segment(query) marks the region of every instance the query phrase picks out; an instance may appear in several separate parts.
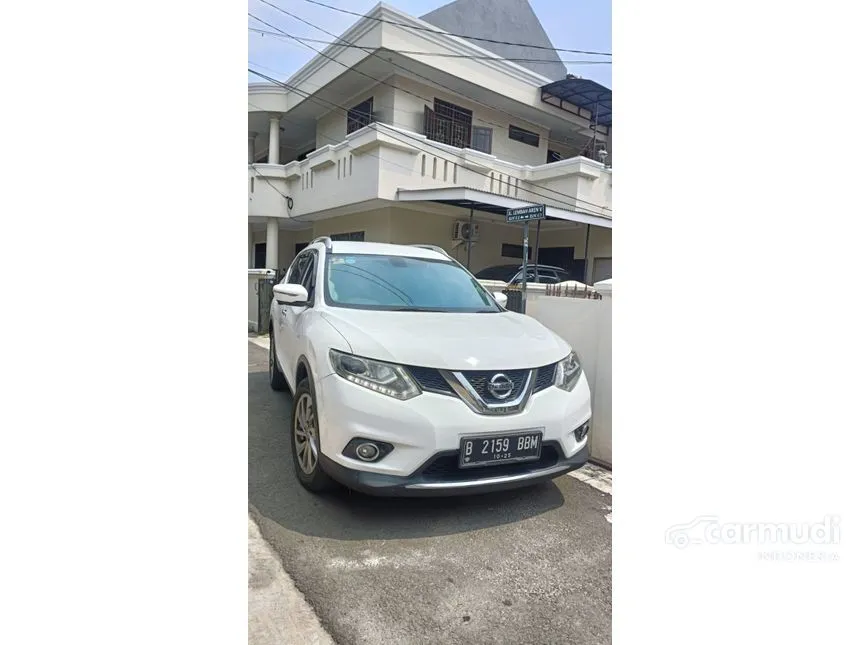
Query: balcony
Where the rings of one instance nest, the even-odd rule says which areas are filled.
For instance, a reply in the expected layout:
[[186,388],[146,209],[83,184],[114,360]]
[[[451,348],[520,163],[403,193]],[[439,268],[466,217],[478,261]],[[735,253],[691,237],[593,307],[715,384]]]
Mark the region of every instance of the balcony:
[[399,190],[412,190],[461,187],[604,218],[611,218],[611,171],[592,159],[577,157],[539,166],[521,165],[503,161],[492,155],[430,141],[423,135],[379,123],[373,123],[348,135],[343,142],[319,148],[302,161],[293,161],[284,165],[255,164],[249,168],[249,212],[250,216],[295,218],[376,200],[397,201]]

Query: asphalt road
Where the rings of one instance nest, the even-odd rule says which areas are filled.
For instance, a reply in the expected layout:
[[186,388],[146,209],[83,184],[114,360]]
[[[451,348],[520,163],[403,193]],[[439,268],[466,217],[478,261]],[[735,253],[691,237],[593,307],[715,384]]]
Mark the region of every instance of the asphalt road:
[[340,644],[475,644],[583,645],[611,643],[611,524],[606,520],[612,497],[566,475],[543,485],[520,490],[459,498],[427,499],[379,499],[344,490],[318,497],[302,489],[293,475],[288,430],[290,395],[271,391],[267,383],[266,351],[249,342],[249,501],[264,538],[274,547],[299,590],[304,593],[333,639]]

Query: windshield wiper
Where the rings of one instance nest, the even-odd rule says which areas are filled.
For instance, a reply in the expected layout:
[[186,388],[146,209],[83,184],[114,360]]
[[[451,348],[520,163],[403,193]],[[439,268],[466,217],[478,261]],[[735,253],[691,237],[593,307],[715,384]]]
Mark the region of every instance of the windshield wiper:
[[434,308],[429,308],[417,307],[403,306],[401,307],[394,307],[387,309],[387,311],[406,312],[447,312],[450,311],[446,309]]

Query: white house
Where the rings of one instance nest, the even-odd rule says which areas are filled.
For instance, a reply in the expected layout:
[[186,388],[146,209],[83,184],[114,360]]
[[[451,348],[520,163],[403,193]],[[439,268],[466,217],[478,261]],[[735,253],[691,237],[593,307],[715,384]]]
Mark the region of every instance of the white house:
[[[590,283],[611,277],[611,91],[593,81],[569,76],[557,53],[457,37],[447,31],[515,43],[552,45],[526,0],[457,0],[419,19],[381,3],[353,24],[334,45],[315,45],[321,52],[287,81],[249,84],[249,267],[284,270],[302,246],[321,235],[371,241],[436,244],[446,248],[474,272],[495,264],[513,264],[522,260],[522,225],[506,225],[504,213],[509,208],[545,203],[548,219],[542,222],[539,234],[539,263],[568,267],[579,279]],[[532,252],[538,232],[533,222],[528,240]],[[464,243],[472,230],[472,245]]]

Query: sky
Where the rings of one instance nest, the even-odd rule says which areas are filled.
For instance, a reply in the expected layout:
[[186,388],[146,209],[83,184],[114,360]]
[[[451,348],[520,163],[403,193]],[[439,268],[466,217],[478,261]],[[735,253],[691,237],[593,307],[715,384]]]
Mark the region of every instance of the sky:
[[[611,0],[530,0],[531,6],[555,47],[559,48],[611,52]],[[284,37],[264,36],[248,31],[250,65],[279,80],[286,80],[317,54],[297,42]],[[299,0],[268,0],[290,12],[337,35],[341,34],[360,18]],[[258,0],[249,0],[249,11],[272,25],[295,36],[328,40],[334,40],[331,36],[282,13]],[[448,0],[386,0],[388,4],[413,16],[418,17],[446,4]],[[590,78],[611,89],[611,65],[567,65],[569,73]],[[364,14],[377,4],[378,0],[321,0],[328,4]],[[560,51],[561,60],[606,60],[606,57],[592,57]],[[271,29],[249,17],[247,25],[267,30]],[[249,73],[248,82],[265,82],[260,78]],[[327,45],[308,43],[318,49],[324,49]],[[479,46],[481,41],[472,41]]]

